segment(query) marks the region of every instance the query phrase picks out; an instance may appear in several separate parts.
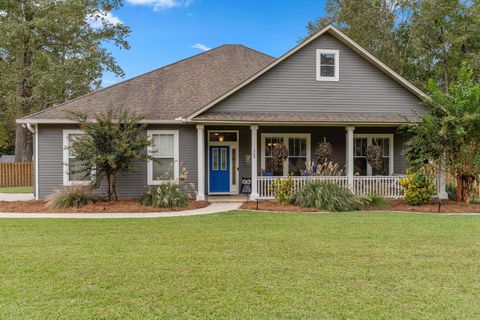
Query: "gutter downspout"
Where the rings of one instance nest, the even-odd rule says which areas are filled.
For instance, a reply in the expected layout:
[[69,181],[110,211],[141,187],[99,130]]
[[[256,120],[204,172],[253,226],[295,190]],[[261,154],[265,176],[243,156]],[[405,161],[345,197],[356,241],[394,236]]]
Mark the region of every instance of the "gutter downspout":
[[35,186],[35,199],[39,201],[39,196],[38,189],[39,191],[38,180],[38,125],[35,126],[35,128],[32,127],[30,122],[27,122],[25,127],[34,135],[34,146],[35,150],[33,158],[34,160],[34,168],[35,176],[34,174]]
[[35,129],[32,127],[30,122],[27,122],[26,127],[32,134],[35,134]]

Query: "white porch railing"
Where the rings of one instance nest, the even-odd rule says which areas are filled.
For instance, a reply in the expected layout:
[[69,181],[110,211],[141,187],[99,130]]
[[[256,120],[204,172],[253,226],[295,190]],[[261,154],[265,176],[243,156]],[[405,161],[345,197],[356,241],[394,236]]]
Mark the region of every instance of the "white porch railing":
[[[402,176],[355,176],[353,181],[352,192],[359,196],[368,196],[374,194],[386,198],[399,198],[403,196],[403,190],[399,183]],[[307,184],[314,181],[328,181],[345,188],[349,188],[347,176],[292,176],[293,186],[293,192],[295,193]],[[273,199],[274,197],[271,187],[273,180],[283,179],[288,178],[284,176],[259,176],[257,180],[258,191],[259,199]]]
[[366,196],[377,195],[386,198],[399,198],[403,196],[403,189],[400,185],[400,180],[403,176],[355,176],[354,179],[353,193],[358,196],[364,197]]

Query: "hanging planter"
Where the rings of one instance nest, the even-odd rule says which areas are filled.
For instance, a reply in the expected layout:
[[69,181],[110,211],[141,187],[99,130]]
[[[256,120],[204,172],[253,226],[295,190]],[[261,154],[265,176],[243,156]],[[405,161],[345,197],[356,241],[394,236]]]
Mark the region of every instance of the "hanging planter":
[[325,137],[324,136],[324,141],[319,143],[315,151],[315,156],[318,162],[321,163],[329,162],[331,159],[333,153],[333,149],[332,145],[328,142],[327,142]]
[[371,145],[367,147],[366,152],[367,161],[372,168],[378,171],[382,170],[383,164],[383,150],[382,146],[376,145]]
[[283,167],[284,160],[285,161],[288,157],[288,149],[286,145],[279,143],[281,144],[276,144],[272,151],[272,164],[273,168],[277,170]]

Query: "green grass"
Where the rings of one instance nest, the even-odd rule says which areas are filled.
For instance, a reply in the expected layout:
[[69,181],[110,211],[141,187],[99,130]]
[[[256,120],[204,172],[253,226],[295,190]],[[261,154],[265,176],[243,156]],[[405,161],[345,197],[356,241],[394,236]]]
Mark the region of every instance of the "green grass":
[[10,187],[0,188],[0,193],[33,193],[33,187],[31,186],[24,186],[22,187]]
[[480,216],[442,216],[390,213],[347,213],[313,214],[233,212],[206,216],[152,219],[37,220],[0,219],[0,319],[168,318],[255,319],[287,318],[349,319],[480,319]]

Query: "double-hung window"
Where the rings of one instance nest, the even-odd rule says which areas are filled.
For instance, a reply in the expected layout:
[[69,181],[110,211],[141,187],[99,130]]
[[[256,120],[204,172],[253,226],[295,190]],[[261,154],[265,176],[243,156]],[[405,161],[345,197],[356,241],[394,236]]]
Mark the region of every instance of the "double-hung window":
[[339,81],[339,50],[316,49],[316,55],[317,53],[316,61],[317,59],[316,66],[317,70],[316,71],[316,81]]
[[262,167],[264,171],[270,173],[275,176],[280,176],[284,174],[284,167],[274,167],[272,161],[273,153],[273,149],[278,145],[283,143],[283,137],[277,136],[279,137],[272,136],[270,137],[266,137],[262,140],[264,147],[262,148],[263,152],[262,163]]
[[178,181],[179,175],[179,134],[178,130],[149,130],[147,133],[152,142],[152,146],[148,148],[148,153],[152,159],[149,159],[147,165],[147,169],[148,185],[154,185],[164,183],[170,181]]
[[91,182],[91,176],[84,170],[85,166],[81,161],[75,159],[75,157],[70,147],[75,140],[83,134],[83,131],[79,130],[63,130],[63,160],[64,164],[63,177],[63,185],[88,184]]
[[[391,175],[393,174],[393,134],[356,134],[354,137],[354,174],[365,176],[365,175],[372,176],[378,175],[382,176]],[[367,159],[367,147],[371,145],[379,145],[382,149],[383,164],[381,170],[376,170],[369,165]]]
[[[310,159],[310,134],[274,134],[266,133],[262,135],[262,145],[261,164],[264,174],[267,174],[276,176],[287,175],[289,174],[299,176],[306,168],[306,164]],[[284,144],[288,149],[288,157],[284,163],[283,167],[277,168],[272,165],[273,149],[279,144]]]
[[358,138],[354,138],[354,174],[362,176],[366,176],[367,174],[367,149],[368,139],[365,137],[356,137]]

